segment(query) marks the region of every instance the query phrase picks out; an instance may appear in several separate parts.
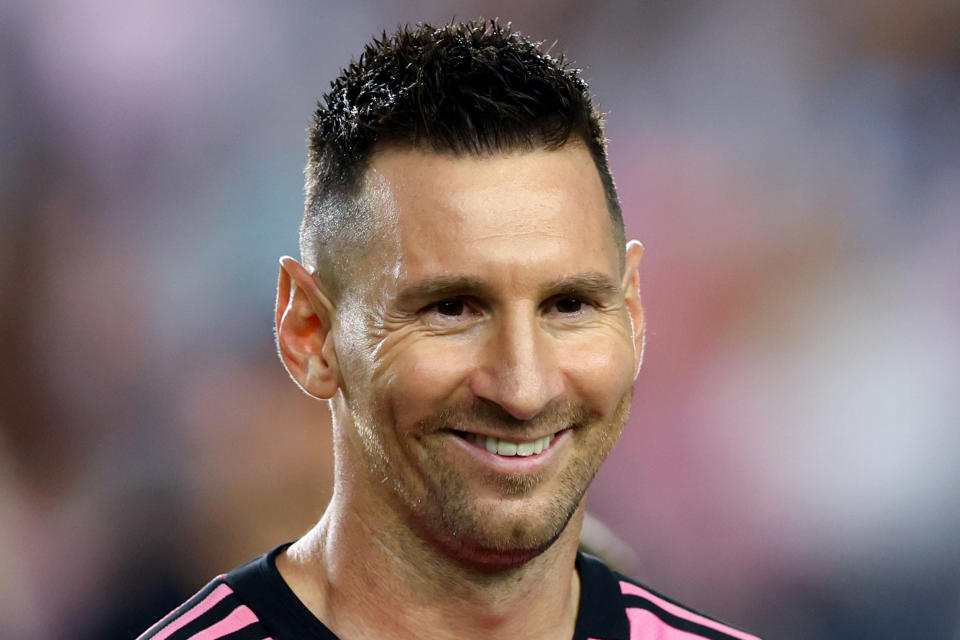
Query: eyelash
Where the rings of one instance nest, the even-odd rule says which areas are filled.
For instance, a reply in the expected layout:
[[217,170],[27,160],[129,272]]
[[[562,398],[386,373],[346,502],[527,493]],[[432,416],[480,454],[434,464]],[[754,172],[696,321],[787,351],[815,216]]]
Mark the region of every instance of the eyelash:
[[[591,311],[599,310],[602,306],[599,302],[589,296],[573,293],[566,293],[557,295],[548,300],[546,304],[547,309],[555,309],[561,315],[571,319],[582,315]],[[562,303],[571,301],[576,303],[580,306],[574,311],[562,312],[558,306]]]
[[[471,304],[467,299],[453,297],[455,298],[446,298],[432,303],[423,308],[421,312],[426,313],[434,313],[445,317],[454,318],[462,316],[464,311],[469,312],[473,310],[476,313],[475,309],[476,305]],[[574,294],[562,294],[553,297],[546,302],[545,308],[549,310],[564,302],[574,302],[580,305],[588,307],[597,307],[596,303],[586,297]],[[462,310],[458,313],[441,313],[441,306],[450,304],[455,304],[462,305]],[[561,315],[573,315],[581,312],[583,308],[579,308],[575,311],[570,311]]]
[[441,316],[452,317],[457,317],[463,314],[461,313],[454,314],[442,313],[441,310],[441,306],[447,304],[456,304],[461,305],[464,311],[468,311],[471,309],[471,305],[465,300],[461,298],[446,298],[432,303],[423,309],[426,312],[434,312]]

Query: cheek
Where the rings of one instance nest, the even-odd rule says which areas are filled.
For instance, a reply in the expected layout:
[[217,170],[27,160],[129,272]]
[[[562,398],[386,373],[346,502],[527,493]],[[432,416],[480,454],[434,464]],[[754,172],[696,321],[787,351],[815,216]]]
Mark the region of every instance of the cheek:
[[633,383],[633,351],[630,343],[620,339],[612,338],[605,340],[595,340],[574,346],[566,350],[563,362],[564,371],[571,389],[587,407],[605,416],[614,412],[623,394],[627,392]]
[[414,423],[432,416],[449,403],[459,392],[468,388],[467,382],[475,354],[462,345],[440,343],[435,339],[413,344],[393,358],[387,372],[390,383],[387,390],[388,402],[394,415],[399,422],[406,424]]

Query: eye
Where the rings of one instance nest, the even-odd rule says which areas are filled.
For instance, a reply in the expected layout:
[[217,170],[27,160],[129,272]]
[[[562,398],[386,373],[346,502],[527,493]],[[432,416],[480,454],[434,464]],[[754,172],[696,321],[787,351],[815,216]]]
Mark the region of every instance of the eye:
[[432,305],[438,314],[453,317],[462,315],[466,309],[464,302],[456,299],[448,299],[446,300],[442,300]]
[[554,305],[559,312],[565,314],[571,314],[580,312],[585,304],[585,301],[579,298],[573,297],[566,297],[555,300]]
[[441,322],[445,323],[465,321],[478,315],[478,310],[470,300],[462,298],[444,298],[429,304],[421,309],[420,314],[424,317],[436,322]]
[[567,294],[557,296],[550,300],[547,306],[548,311],[563,316],[579,316],[588,312],[597,306],[592,300],[584,296]]

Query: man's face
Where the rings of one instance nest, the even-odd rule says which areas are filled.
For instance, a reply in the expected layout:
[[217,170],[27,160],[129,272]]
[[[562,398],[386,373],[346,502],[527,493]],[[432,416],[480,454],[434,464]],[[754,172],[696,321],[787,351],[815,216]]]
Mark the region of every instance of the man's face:
[[375,228],[381,237],[358,272],[364,274],[338,308],[334,337],[343,385],[341,435],[361,466],[360,489],[430,544],[462,562],[489,566],[525,562],[548,547],[562,532],[598,468],[619,435],[627,413],[639,355],[634,338],[643,317],[635,293],[628,295],[599,176],[586,148],[572,144],[560,149],[478,157],[389,149],[375,155],[367,174],[366,194],[375,207]]

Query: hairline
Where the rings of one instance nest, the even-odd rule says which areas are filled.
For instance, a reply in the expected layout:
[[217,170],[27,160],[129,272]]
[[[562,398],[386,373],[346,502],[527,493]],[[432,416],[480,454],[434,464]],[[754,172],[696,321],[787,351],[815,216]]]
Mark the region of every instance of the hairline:
[[[373,163],[379,155],[391,151],[411,151],[455,158],[504,156],[515,153],[527,153],[539,150],[558,151],[571,147],[581,146],[589,153],[594,168],[600,181],[617,256],[621,276],[625,267],[626,240],[624,223],[618,195],[614,191],[612,203],[601,167],[585,133],[575,132],[559,145],[535,144],[514,144],[499,148],[492,148],[483,152],[463,151],[435,148],[428,139],[420,142],[390,137],[375,142],[363,160],[355,165],[357,171],[356,178],[342,188],[329,192],[317,206],[357,207],[361,214],[358,218],[364,226],[353,238],[345,238],[346,234],[341,231],[336,241],[342,254],[347,249],[373,248],[373,204],[367,196],[368,181]],[[304,240],[305,231],[301,231],[300,245],[301,259],[315,277],[319,279],[335,304],[351,287],[347,284],[354,274],[349,273],[351,267],[366,256],[366,252],[348,258],[349,265],[337,267],[331,264],[336,260],[323,261],[331,265],[331,271],[340,270],[340,274],[330,273],[321,274],[318,245]],[[307,247],[313,247],[315,255],[307,255]],[[612,182],[612,173],[607,165],[607,174]],[[606,161],[606,154],[602,153],[600,160]],[[317,229],[311,229],[308,233],[317,233]]]

